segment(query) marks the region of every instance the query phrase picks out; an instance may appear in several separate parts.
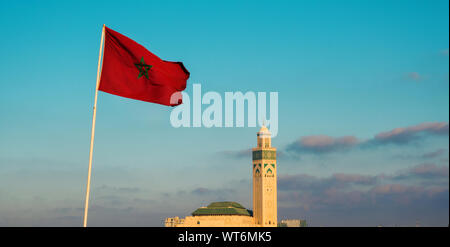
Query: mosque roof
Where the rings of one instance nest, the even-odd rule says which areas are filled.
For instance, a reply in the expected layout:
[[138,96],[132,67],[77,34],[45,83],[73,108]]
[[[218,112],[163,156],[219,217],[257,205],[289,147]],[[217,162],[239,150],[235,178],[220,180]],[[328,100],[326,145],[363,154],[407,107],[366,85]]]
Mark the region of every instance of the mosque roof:
[[196,210],[191,214],[194,216],[217,215],[237,215],[252,216],[252,211],[244,208],[242,205],[236,202],[231,202],[225,201],[227,202],[214,202],[210,204],[206,207],[201,207]]

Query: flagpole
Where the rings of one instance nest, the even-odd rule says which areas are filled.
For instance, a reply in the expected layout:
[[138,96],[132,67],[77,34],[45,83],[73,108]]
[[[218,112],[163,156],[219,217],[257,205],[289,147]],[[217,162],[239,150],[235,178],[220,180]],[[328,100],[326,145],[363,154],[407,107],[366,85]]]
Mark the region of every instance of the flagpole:
[[84,219],[83,226],[86,227],[87,225],[88,214],[88,210],[90,191],[91,174],[92,166],[93,149],[95,132],[96,114],[98,91],[100,79],[102,61],[104,37],[105,37],[105,25],[103,25],[101,39],[99,55],[98,62],[97,78],[96,85],[95,96],[93,110],[93,115],[91,135],[90,149],[89,158],[89,162],[88,173],[86,193],[85,204]]

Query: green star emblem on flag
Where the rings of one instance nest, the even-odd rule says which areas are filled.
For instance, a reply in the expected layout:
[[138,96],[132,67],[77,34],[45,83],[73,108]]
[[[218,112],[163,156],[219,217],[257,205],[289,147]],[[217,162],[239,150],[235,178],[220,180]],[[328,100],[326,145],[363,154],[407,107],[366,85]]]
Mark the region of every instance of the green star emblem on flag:
[[138,78],[138,79],[143,76],[144,76],[148,79],[149,79],[148,72],[153,66],[151,65],[145,64],[144,58],[142,57],[139,63],[134,64],[139,71]]

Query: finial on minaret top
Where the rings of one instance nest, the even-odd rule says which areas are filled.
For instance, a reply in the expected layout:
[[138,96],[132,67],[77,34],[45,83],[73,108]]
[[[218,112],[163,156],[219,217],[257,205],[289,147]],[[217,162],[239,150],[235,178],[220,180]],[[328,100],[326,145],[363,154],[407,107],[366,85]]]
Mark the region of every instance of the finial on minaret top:
[[262,133],[270,133],[268,129],[264,124],[260,129],[259,132]]
[[257,133],[258,138],[270,138],[271,136],[271,134],[267,127],[264,124]]

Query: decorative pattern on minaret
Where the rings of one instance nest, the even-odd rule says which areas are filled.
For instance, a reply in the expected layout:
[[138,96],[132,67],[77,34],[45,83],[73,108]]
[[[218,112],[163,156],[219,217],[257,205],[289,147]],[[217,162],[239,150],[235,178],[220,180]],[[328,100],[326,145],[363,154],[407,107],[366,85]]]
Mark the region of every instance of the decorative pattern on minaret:
[[276,157],[276,148],[271,147],[271,135],[268,129],[264,125],[257,134],[257,147],[252,149],[253,171],[253,216],[256,224],[263,226],[270,226],[277,227],[277,200]]

